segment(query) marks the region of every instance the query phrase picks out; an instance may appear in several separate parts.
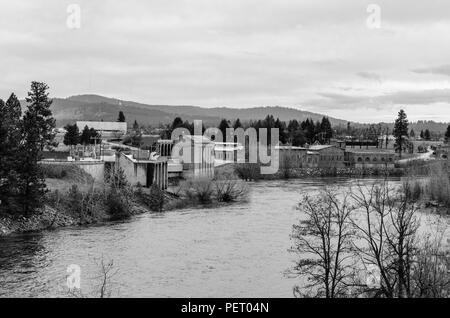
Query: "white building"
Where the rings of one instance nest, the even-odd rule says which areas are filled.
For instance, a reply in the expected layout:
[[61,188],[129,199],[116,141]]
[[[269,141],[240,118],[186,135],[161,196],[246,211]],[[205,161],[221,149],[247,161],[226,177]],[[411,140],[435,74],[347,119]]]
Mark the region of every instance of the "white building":
[[76,124],[77,125],[80,132],[87,126],[90,128],[94,128],[97,131],[103,136],[106,136],[123,135],[127,133],[127,123],[125,122],[114,122],[92,121],[77,121]]

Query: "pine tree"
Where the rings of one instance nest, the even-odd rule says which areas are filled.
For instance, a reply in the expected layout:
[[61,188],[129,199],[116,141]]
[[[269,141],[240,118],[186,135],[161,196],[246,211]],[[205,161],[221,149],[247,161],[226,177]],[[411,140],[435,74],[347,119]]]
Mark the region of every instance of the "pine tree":
[[429,130],[427,128],[424,133],[424,139],[428,141],[429,140],[431,139],[431,134]]
[[80,137],[80,143],[85,146],[90,144],[91,142],[91,133],[89,127],[86,125],[83,130]]
[[5,104],[0,98],[0,184],[0,207],[10,208],[10,204],[17,189],[18,181],[18,173],[19,163],[18,158],[21,139],[21,105],[15,94],[12,93]]
[[66,132],[63,142],[66,146],[70,146],[70,147],[78,145],[80,142],[80,135],[78,126],[75,124],[71,125],[69,124],[65,126]]
[[242,126],[242,125],[239,118],[237,118],[233,126],[234,129],[241,128]]
[[135,120],[133,126],[133,130],[135,131],[139,130],[139,126],[137,122],[137,120]]
[[117,122],[125,122],[126,120],[125,116],[123,112],[124,111],[119,111],[119,113],[118,117]]
[[415,132],[412,128],[409,134],[409,135],[411,138],[415,138]]
[[218,128],[222,133],[223,140],[225,143],[226,139],[226,129],[229,128],[229,123],[226,119],[222,119],[220,123]]
[[450,124],[447,128],[445,135],[447,143],[448,142],[450,141]]
[[40,206],[46,189],[45,180],[38,163],[41,158],[43,149],[50,145],[54,138],[53,130],[55,126],[55,121],[50,108],[52,101],[48,96],[48,87],[45,83],[37,82],[32,82],[30,91],[26,100],[28,106],[23,118],[22,130],[23,140],[20,148],[20,165],[18,170],[19,178],[19,183],[18,187],[19,193],[23,207],[23,212],[27,215],[31,210]]
[[399,153],[400,159],[402,156],[402,152],[407,140],[405,139],[408,135],[408,124],[407,116],[403,109],[401,109],[398,114],[398,117],[395,122],[393,134],[395,138],[395,148]]
[[181,118],[179,117],[177,117],[173,120],[171,128],[171,133],[177,128],[183,127],[183,122]]
[[424,132],[422,129],[420,133],[420,138],[423,139],[424,139]]
[[323,117],[322,120],[320,129],[323,134],[323,138],[328,142],[333,136],[333,132],[330,121],[329,120],[327,117]]

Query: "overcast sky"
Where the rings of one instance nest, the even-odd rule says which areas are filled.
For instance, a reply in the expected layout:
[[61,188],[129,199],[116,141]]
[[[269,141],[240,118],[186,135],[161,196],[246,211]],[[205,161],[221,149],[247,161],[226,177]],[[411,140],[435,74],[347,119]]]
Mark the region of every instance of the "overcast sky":
[[[24,97],[32,80],[45,81],[50,87],[53,98],[90,93],[153,104],[166,104],[241,107],[272,105],[288,106],[326,114],[343,119],[367,122],[391,121],[400,108],[404,108],[411,120],[425,119],[450,122],[450,0],[398,0],[392,1],[336,0],[184,0],[96,1],[32,0],[8,1],[0,0],[0,96],[6,99],[12,90],[20,97]],[[74,22],[66,7],[74,2],[81,8],[81,28],[69,28]],[[368,4],[377,4],[381,10],[379,29],[374,11],[367,12]]]

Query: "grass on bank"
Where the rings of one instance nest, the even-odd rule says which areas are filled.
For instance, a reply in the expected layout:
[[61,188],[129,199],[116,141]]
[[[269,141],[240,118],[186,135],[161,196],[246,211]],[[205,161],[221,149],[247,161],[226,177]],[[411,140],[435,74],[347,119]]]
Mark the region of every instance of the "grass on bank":
[[[430,201],[446,207],[450,209],[450,171],[448,162],[444,161],[436,161],[431,164],[411,166],[407,172],[407,177],[403,185],[403,191],[408,198],[413,201]],[[418,178],[418,176],[423,176],[425,177]]]

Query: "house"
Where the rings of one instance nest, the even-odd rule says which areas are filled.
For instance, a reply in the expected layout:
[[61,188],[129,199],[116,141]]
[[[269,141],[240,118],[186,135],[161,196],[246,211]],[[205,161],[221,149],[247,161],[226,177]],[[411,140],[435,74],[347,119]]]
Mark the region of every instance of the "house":
[[116,138],[125,135],[127,132],[127,122],[114,122],[92,121],[77,121],[76,124],[80,132],[87,126],[94,129],[101,134],[102,138]]
[[344,161],[344,156],[345,150],[334,145],[313,145],[308,148],[309,152],[314,152],[319,154],[318,165],[319,168],[342,168],[345,166]]
[[308,148],[292,146],[275,146],[279,153],[279,168],[317,168],[319,165],[319,156],[320,156],[318,152],[310,151]]
[[366,150],[354,149],[345,151],[345,161],[347,165],[352,166],[356,168],[386,168],[391,169],[395,167],[395,160],[396,156],[395,152],[391,151],[387,151],[377,150],[378,151],[370,150]]

